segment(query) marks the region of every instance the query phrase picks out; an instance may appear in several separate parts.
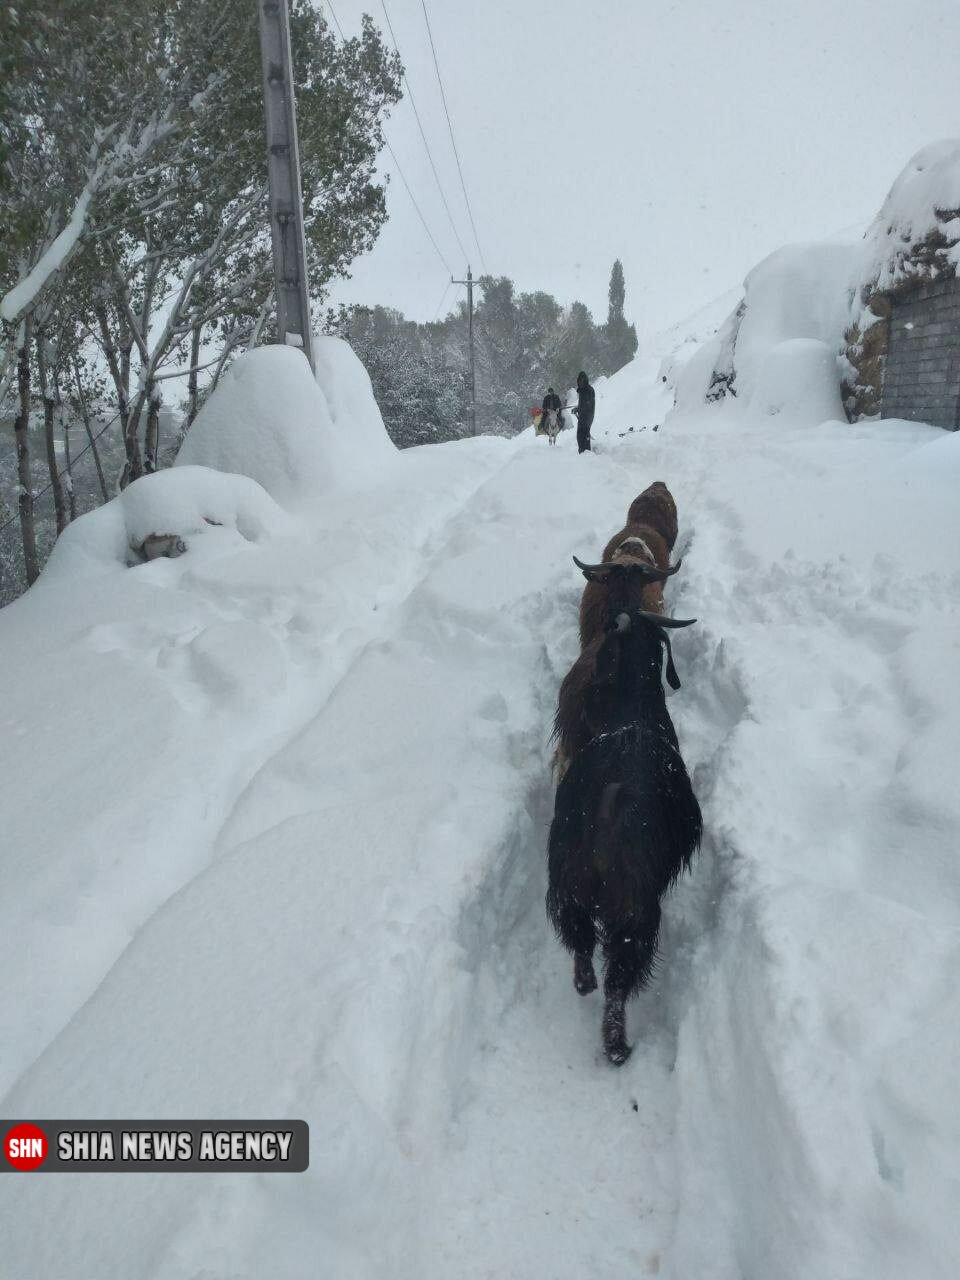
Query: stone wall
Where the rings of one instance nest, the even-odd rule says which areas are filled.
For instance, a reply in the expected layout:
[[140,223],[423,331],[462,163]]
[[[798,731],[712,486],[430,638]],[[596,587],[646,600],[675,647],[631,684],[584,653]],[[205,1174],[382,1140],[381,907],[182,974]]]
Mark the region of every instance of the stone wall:
[[881,417],[924,421],[956,431],[960,422],[960,280],[952,276],[918,286],[893,300],[883,378]]

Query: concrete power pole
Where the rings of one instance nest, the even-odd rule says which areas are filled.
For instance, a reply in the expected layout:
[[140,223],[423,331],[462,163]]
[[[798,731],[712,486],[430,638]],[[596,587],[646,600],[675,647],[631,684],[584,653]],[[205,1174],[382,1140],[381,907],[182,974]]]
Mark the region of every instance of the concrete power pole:
[[312,340],[295,105],[293,65],[287,0],[258,0],[265,125],[269,186],[269,208],[273,254],[278,334],[281,342],[301,348],[313,369]]
[[476,398],[474,339],[473,318],[473,279],[471,270],[468,264],[467,278],[463,280],[456,280],[451,277],[451,283],[456,284],[466,285],[468,296],[468,330],[469,358],[471,393],[471,408],[472,430],[473,436],[477,436]]

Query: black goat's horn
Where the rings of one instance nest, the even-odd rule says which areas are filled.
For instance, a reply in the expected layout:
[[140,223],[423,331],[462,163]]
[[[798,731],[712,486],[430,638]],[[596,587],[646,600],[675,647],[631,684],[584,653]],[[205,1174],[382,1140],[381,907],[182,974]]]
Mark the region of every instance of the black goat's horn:
[[651,582],[664,581],[669,577],[677,573],[683,561],[679,559],[675,565],[662,569],[657,566],[643,563],[636,563],[626,564],[614,562],[603,562],[599,564],[586,564],[574,556],[573,561],[586,577],[605,577],[613,573],[630,573],[644,578]]
[[608,574],[613,571],[616,567],[611,563],[606,562],[597,564],[588,564],[581,561],[574,554],[573,559],[576,566],[585,574],[592,573],[590,572]]
[[643,619],[665,629],[673,629],[686,627],[694,624],[698,620],[695,618],[682,620],[638,609],[631,611],[632,616]]
[[682,561],[678,561],[676,565],[662,569],[658,566],[640,562],[615,565],[627,573],[644,579],[650,582],[663,582],[678,571],[681,566]]
[[678,572],[682,564],[682,560],[678,560],[676,564],[662,569],[658,566],[641,563],[634,563],[623,565],[626,572],[640,575],[652,581],[664,581]]

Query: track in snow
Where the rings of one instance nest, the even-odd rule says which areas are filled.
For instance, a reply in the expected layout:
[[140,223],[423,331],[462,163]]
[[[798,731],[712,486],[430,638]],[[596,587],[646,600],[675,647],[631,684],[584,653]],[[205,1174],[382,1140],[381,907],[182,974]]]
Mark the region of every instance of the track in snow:
[[[474,966],[475,1000],[471,1015],[473,1050],[466,1058],[445,1148],[425,1197],[422,1275],[488,1276],[537,1276],[548,1257],[550,1274],[557,1277],[658,1275],[673,1231],[678,1183],[673,1140],[677,1103],[674,1065],[678,1027],[687,1010],[687,982],[693,955],[716,916],[721,885],[710,831],[718,752],[746,705],[737,681],[705,628],[686,635],[680,649],[684,687],[671,706],[706,820],[704,847],[691,872],[666,899],[660,965],[650,988],[628,1006],[628,1029],[636,1045],[627,1065],[613,1069],[600,1051],[601,993],[582,998],[574,992],[570,959],[559,947],[544,915],[545,848],[554,795],[548,772],[541,767],[518,817],[517,837],[463,914]],[[542,626],[560,631],[575,613],[580,591],[574,578],[541,613]],[[550,723],[565,663],[555,662],[537,693],[544,725]],[[690,573],[697,555],[689,526],[678,548]],[[684,617],[696,587],[688,587],[668,602]]]

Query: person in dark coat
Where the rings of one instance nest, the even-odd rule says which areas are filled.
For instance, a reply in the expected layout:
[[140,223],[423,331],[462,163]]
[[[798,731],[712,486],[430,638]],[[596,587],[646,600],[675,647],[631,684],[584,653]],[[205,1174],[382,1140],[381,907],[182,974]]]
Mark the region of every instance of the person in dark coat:
[[559,396],[555,392],[553,387],[548,387],[547,392],[542,401],[542,407],[544,414],[551,409],[555,409],[558,413],[562,411],[562,403]]
[[576,385],[578,396],[578,405],[572,410],[578,419],[577,435],[578,449],[580,453],[591,450],[591,428],[595,411],[595,392],[589,382],[585,372],[581,371],[577,376]]
[[558,424],[562,429],[563,423],[563,417],[562,412],[563,406],[560,398],[555,392],[553,387],[548,387],[547,392],[542,401],[542,409],[541,428],[545,429],[545,425],[547,420],[547,414],[550,409],[554,409],[557,413],[557,418]]

